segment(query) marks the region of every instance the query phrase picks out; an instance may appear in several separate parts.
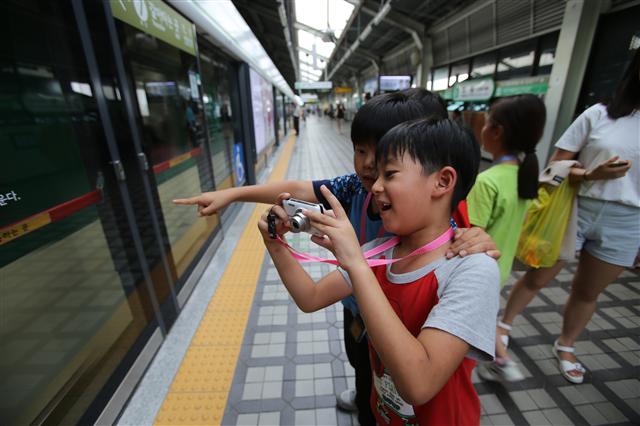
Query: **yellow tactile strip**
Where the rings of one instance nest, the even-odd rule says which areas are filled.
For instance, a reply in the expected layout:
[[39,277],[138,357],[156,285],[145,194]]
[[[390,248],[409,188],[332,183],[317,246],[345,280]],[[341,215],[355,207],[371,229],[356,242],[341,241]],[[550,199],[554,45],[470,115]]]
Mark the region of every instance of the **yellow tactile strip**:
[[[260,273],[264,256],[264,247],[256,226],[258,220],[265,207],[259,204],[254,210],[229,262],[178,371],[155,420],[156,425],[216,425],[221,424],[237,361]],[[281,155],[268,181],[282,180],[285,176],[295,141],[295,135],[290,135]]]

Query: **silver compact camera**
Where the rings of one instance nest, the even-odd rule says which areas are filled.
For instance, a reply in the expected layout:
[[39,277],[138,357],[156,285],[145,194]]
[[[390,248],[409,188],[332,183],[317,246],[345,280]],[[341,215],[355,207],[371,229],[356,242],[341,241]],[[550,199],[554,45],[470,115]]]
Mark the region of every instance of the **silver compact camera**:
[[309,220],[302,212],[303,209],[314,211],[324,214],[326,209],[320,204],[316,204],[292,198],[282,201],[283,208],[289,217],[291,232],[295,233],[304,232],[315,235],[322,236],[323,234],[319,231],[311,226]]

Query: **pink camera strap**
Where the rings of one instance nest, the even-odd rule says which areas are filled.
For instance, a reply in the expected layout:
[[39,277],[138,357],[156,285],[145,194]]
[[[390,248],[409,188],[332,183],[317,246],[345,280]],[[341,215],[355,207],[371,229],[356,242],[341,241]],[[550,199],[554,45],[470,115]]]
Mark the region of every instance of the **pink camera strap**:
[[[401,240],[396,236],[391,238],[380,245],[362,253],[370,267],[391,264],[408,258],[420,254],[435,250],[448,242],[452,239],[454,232],[453,228],[448,228],[444,233],[434,240],[415,250],[409,254],[403,257],[394,259],[371,259],[371,258],[392,248],[398,245]],[[330,264],[338,266],[340,265],[338,261],[334,259],[328,259],[315,256],[298,250],[292,247],[278,236],[278,241],[283,245],[289,249],[295,259],[302,263],[313,263],[318,262]]]

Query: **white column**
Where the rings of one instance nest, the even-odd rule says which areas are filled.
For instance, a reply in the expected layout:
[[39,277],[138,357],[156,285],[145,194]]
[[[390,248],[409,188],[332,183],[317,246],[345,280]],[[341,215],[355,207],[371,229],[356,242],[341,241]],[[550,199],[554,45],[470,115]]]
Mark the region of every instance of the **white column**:
[[422,39],[421,62],[419,67],[418,82],[418,87],[425,88],[428,80],[430,76],[433,63],[433,54],[431,37],[427,35]]
[[547,119],[543,136],[538,146],[537,152],[541,167],[546,165],[548,158],[554,150],[555,143],[572,121],[591,49],[593,39],[601,11],[601,6],[608,2],[603,2],[580,0],[568,0],[565,10],[554,61],[549,81],[549,87],[545,97],[545,103],[547,111]]

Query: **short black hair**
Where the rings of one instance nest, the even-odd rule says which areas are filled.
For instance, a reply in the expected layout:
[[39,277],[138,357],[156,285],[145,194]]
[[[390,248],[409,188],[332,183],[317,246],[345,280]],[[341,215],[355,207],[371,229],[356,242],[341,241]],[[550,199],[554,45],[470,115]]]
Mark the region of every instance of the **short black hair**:
[[375,96],[361,107],[354,117],[351,128],[351,139],[354,145],[358,144],[377,143],[385,133],[398,124],[415,119],[433,116],[444,118],[448,117],[444,101],[436,94],[425,89],[414,88],[396,92]]
[[406,153],[413,160],[422,164],[424,174],[430,174],[446,166],[451,166],[456,170],[457,178],[451,202],[452,212],[460,201],[465,199],[475,182],[480,162],[480,148],[472,132],[467,128],[458,125],[451,120],[434,117],[429,118],[414,120],[400,124],[394,127],[382,137],[378,144],[376,152],[376,164],[385,164],[391,158],[400,158]]

